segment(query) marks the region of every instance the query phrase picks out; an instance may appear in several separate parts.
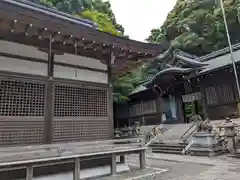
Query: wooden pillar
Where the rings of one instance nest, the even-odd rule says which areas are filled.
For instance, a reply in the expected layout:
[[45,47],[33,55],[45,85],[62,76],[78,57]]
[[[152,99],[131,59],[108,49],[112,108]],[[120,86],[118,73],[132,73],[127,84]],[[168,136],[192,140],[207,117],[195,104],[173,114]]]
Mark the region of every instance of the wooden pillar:
[[76,158],[75,160],[75,164],[73,174],[73,180],[80,180],[80,158]]
[[160,118],[158,120],[158,124],[162,123],[162,116],[161,116],[163,111],[162,106],[163,108],[163,100],[161,96],[157,96],[156,103],[156,110],[158,115],[161,115],[159,116]]
[[183,103],[184,104],[181,96],[180,95],[175,97],[176,99],[176,106],[177,110],[176,108],[177,114],[177,121],[179,121],[181,123],[185,123],[186,121],[184,113],[185,113],[184,111],[184,107]]
[[109,124],[109,128],[110,138],[114,138],[114,126],[113,122],[114,124],[113,117],[114,117],[113,114],[113,95],[112,78],[112,65],[114,62],[114,58],[115,58],[111,52],[110,56],[107,61],[108,77],[108,112]]
[[33,180],[33,166],[32,165],[28,165],[26,169],[26,180]]
[[117,171],[116,166],[116,154],[112,154],[111,163],[110,170],[111,168],[111,175],[116,175]]
[[238,101],[237,105],[238,117],[240,117],[240,103]]
[[141,101],[141,114],[142,126],[145,126],[146,123],[145,122],[144,112],[143,101]]
[[205,88],[202,86],[200,86],[201,97],[201,101],[203,110],[204,117],[202,118],[206,119],[208,117],[207,108],[207,102]]
[[120,163],[125,163],[125,155],[121,155],[120,158]]
[[52,36],[50,35],[49,39],[48,64],[48,77],[46,91],[46,102],[45,100],[46,105],[45,109],[44,128],[44,143],[48,143],[46,144],[52,143],[53,131],[53,93],[53,73],[54,55],[52,52]]
[[141,150],[139,154],[139,157],[140,169],[142,169],[146,168],[146,161],[145,150]]

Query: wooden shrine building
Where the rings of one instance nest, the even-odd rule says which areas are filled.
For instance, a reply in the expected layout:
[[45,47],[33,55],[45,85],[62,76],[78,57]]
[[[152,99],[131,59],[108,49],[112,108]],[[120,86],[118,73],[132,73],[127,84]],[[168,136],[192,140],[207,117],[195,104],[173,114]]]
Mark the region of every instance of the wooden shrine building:
[[[239,101],[237,94],[236,84],[229,52],[229,48],[226,48],[201,57],[193,56],[177,50],[168,50],[157,58],[155,61],[164,62],[163,69],[149,81],[141,85],[130,94],[131,102],[124,108],[119,108],[116,114],[120,127],[124,124],[133,124],[134,121],[139,121],[146,125],[156,125],[162,123],[172,124],[179,123],[186,123],[192,115],[199,114],[212,120],[219,120],[228,117],[236,118],[240,116],[239,105]],[[238,76],[240,75],[240,66],[239,62],[240,52],[240,45],[237,44],[233,46]],[[167,119],[163,122],[162,116],[164,114]]]
[[96,26],[91,22],[74,17],[45,7],[21,0],[1,0],[0,3],[0,146],[12,146],[77,141],[107,140],[113,137],[113,120],[111,76],[117,74],[126,72],[138,63],[139,60],[155,57],[162,51],[162,47],[158,45],[143,43],[116,36],[106,33],[98,31]]

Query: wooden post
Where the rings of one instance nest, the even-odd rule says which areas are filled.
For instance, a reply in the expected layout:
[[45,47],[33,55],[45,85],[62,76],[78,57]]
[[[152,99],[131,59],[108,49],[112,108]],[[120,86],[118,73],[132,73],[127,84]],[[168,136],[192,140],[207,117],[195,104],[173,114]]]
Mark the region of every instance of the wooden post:
[[205,90],[205,88],[202,84],[200,87],[201,98],[201,102],[202,104],[204,117],[202,118],[206,119],[208,117],[207,108],[208,107],[207,102],[207,98]]
[[237,105],[238,117],[240,117],[240,103],[238,101]]
[[145,169],[146,167],[146,163],[145,150],[141,150],[139,154],[140,170],[141,169]]
[[53,74],[53,67],[54,55],[52,52],[52,37],[50,34],[49,40],[49,44],[48,61],[48,78],[46,90],[46,105],[45,109],[44,128],[44,143],[50,144],[51,142],[52,144],[53,130],[52,124],[53,114],[53,80],[52,82]]
[[125,163],[125,155],[121,155],[120,158],[120,163]]
[[33,178],[33,166],[32,165],[28,165],[26,169],[26,180],[32,180]]
[[112,53],[111,52],[110,56],[107,61],[108,78],[108,108],[109,116],[108,114],[109,120],[109,124],[110,138],[114,138],[114,131],[113,116],[114,118],[113,111],[113,95],[112,78],[112,65],[114,62],[114,57]]
[[117,171],[116,170],[116,154],[112,154],[111,165],[110,170],[111,168],[111,174],[112,176],[116,175]]
[[75,161],[75,163],[73,175],[73,180],[80,180],[80,158],[76,158]]
[[143,110],[144,110],[143,107],[144,109],[143,105],[143,101],[141,101],[141,115],[142,119],[141,117],[142,121],[142,126],[145,126],[145,120]]

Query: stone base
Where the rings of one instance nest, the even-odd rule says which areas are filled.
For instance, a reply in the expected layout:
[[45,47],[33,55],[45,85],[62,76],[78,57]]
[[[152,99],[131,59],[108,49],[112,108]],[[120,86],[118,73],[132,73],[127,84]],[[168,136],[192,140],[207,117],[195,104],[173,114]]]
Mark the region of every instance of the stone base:
[[225,150],[221,145],[208,146],[198,145],[194,144],[188,151],[190,152],[190,155],[195,156],[208,156],[210,157],[219,155],[223,154],[227,152],[226,148]]
[[189,151],[191,155],[200,156],[216,156],[222,154],[226,152],[226,149],[223,148],[222,145],[218,144],[215,138],[215,134],[213,134],[202,132],[198,132],[193,135],[193,139],[194,143],[193,144],[189,149],[188,151]]

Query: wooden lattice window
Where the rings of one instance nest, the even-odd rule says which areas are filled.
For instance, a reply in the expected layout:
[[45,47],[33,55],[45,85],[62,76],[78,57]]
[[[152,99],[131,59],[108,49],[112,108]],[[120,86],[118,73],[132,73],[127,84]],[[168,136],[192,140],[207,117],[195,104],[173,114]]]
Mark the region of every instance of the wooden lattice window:
[[220,84],[215,86],[209,87],[205,89],[206,93],[207,103],[210,105],[219,104],[228,103],[234,101],[234,95],[232,86],[229,84]]
[[26,82],[19,80],[0,80],[0,116],[44,116],[45,94],[45,84],[38,83],[32,82]]
[[219,103],[226,103],[234,101],[234,95],[232,86],[229,84],[222,84],[218,86],[218,93],[219,99]]
[[107,89],[97,89],[85,87],[68,86],[60,85],[56,85],[55,88],[54,109],[54,116],[108,116],[108,112]]
[[205,89],[206,95],[207,104],[210,105],[217,104],[218,102],[217,94],[216,87],[212,86],[210,87],[208,87]]

